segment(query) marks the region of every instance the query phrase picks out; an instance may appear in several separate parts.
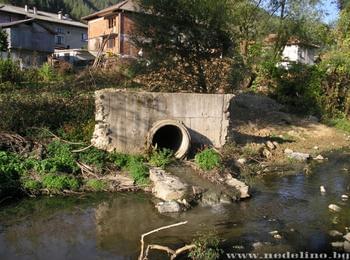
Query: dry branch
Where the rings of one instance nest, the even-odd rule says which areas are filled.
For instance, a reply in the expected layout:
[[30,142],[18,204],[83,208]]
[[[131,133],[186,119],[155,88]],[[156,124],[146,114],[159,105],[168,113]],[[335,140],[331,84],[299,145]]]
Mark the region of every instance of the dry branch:
[[152,234],[163,230],[168,229],[179,226],[184,225],[188,223],[188,221],[184,221],[186,222],[181,222],[179,223],[166,226],[161,227],[157,229],[151,231],[144,234],[142,234],[141,239],[141,249],[140,254],[138,259],[140,260],[144,260],[144,249],[145,247],[144,242],[144,238],[147,236]]

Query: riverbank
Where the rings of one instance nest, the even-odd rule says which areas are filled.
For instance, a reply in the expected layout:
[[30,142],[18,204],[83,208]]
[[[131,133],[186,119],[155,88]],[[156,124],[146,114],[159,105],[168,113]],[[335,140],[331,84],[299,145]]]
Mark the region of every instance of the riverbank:
[[310,116],[300,116],[287,113],[286,108],[269,98],[262,96],[247,94],[242,94],[237,96],[232,103],[230,109],[231,113],[230,142],[223,151],[226,158],[235,157],[235,165],[246,178],[273,173],[282,174],[299,170],[307,172],[310,170],[307,162],[317,161],[319,162],[327,159],[325,154],[331,151],[339,150],[350,146],[350,133],[322,124],[318,118]]

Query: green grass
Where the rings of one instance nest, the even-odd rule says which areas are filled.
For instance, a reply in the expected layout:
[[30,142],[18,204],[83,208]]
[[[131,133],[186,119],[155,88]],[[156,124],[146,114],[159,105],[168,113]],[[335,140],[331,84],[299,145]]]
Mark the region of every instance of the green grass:
[[149,178],[148,180],[149,174],[149,170],[147,166],[145,164],[143,160],[139,157],[131,157],[128,162],[127,166],[126,167],[129,173],[132,177],[136,184],[140,186],[144,186],[149,184]]
[[93,179],[86,181],[86,187],[90,190],[97,192],[99,192],[104,191],[107,187],[107,183],[103,180]]
[[201,152],[195,155],[195,162],[202,170],[209,171],[220,166],[221,162],[221,158],[219,154],[212,149],[206,149]]
[[160,150],[155,150],[151,155],[149,161],[150,165],[157,167],[163,168],[163,169],[173,161],[174,157],[173,151],[168,149],[164,149]]
[[336,128],[340,130],[342,130],[348,133],[350,133],[350,120],[346,118],[342,117],[344,118],[340,118],[328,120],[327,119],[326,124]]
[[49,189],[47,190],[55,192],[58,191],[62,191],[66,189],[69,190],[74,190],[72,191],[78,190],[80,186],[79,182],[75,177],[64,175],[49,174],[44,176],[42,181],[43,187]]

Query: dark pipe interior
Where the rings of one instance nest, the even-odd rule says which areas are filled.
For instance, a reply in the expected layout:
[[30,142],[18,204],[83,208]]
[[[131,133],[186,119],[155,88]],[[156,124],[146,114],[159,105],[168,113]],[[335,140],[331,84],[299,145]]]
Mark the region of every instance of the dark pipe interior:
[[158,149],[162,149],[164,148],[169,149],[175,152],[178,151],[181,145],[183,138],[181,130],[177,127],[172,125],[166,125],[157,130],[157,131],[154,135],[152,142],[152,146],[157,146]]

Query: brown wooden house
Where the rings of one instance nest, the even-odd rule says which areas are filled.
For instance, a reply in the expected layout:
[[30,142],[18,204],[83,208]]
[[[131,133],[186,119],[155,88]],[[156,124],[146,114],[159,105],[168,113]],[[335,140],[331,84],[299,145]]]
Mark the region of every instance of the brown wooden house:
[[88,22],[88,49],[92,54],[97,55],[100,53],[109,53],[122,56],[123,57],[136,57],[140,51],[133,44],[130,37],[133,29],[134,23],[132,19],[132,14],[139,11],[138,6],[131,0],[127,0],[82,18],[84,20]]

